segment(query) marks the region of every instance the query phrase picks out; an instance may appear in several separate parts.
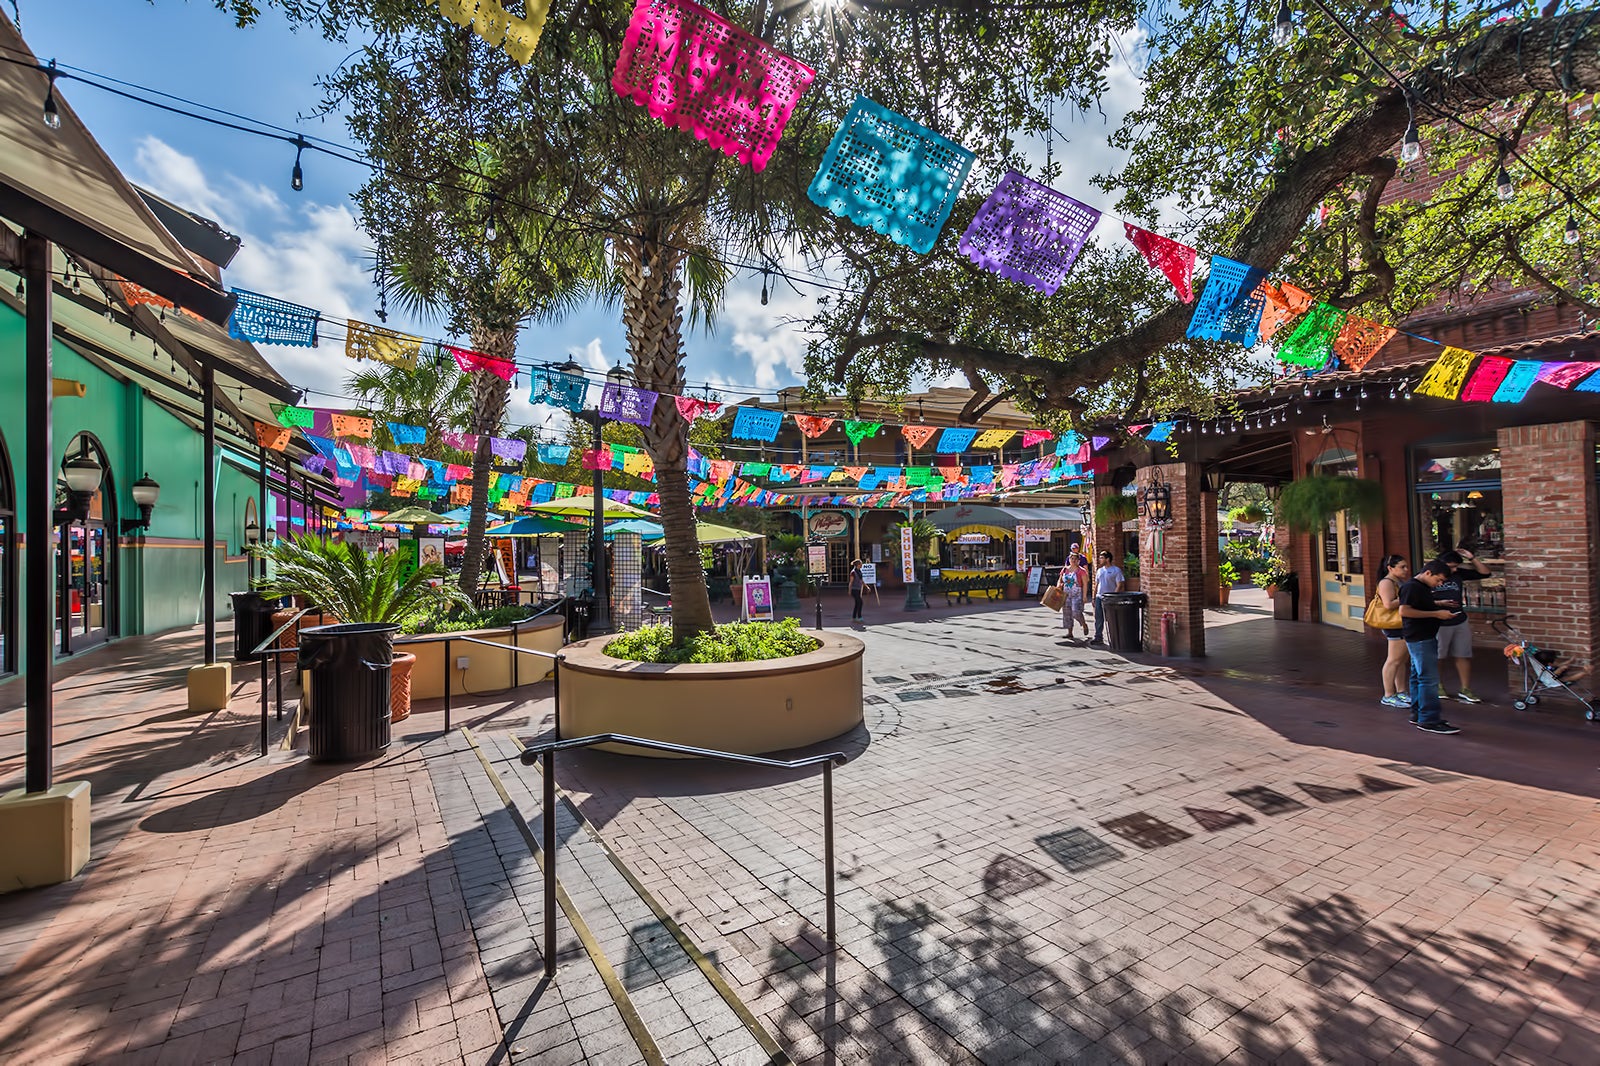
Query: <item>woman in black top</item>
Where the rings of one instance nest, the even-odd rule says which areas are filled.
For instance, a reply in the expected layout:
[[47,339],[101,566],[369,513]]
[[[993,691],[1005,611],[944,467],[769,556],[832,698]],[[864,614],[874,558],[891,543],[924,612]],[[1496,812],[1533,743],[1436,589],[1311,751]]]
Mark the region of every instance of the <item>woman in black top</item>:
[[864,579],[861,560],[852,560],[849,582],[849,590],[853,600],[852,621],[863,621],[863,601]]

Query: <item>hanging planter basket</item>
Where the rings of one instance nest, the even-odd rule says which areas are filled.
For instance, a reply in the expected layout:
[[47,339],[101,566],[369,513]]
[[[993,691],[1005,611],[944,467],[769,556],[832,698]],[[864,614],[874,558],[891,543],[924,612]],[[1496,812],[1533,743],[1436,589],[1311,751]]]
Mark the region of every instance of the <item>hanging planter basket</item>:
[[1102,525],[1117,525],[1136,519],[1139,513],[1138,501],[1135,497],[1126,495],[1116,495],[1103,498],[1095,506],[1094,515],[1096,523]]
[[1381,517],[1384,511],[1383,490],[1379,482],[1369,479],[1321,475],[1315,475],[1295,481],[1284,487],[1276,509],[1277,518],[1297,531],[1306,532],[1324,528],[1327,522],[1340,512],[1346,512],[1360,522],[1367,522]]

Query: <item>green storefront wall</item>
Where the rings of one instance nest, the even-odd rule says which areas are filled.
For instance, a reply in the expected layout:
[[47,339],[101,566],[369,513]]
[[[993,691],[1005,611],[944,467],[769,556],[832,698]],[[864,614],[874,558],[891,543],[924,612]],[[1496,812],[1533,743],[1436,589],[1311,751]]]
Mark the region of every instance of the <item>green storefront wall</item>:
[[[138,515],[129,489],[146,472],[162,487],[148,531],[118,539],[113,572],[117,599],[115,636],[156,633],[177,627],[195,625],[200,619],[203,531],[201,434],[154,402],[139,385],[106,372],[57,340],[53,354],[53,376],[83,383],[85,397],[59,397],[54,401],[53,447],[58,468],[74,435],[88,432],[98,441],[107,459],[106,483],[114,494],[115,522]],[[27,607],[21,584],[29,554],[22,540],[26,510],[24,377],[24,318],[9,307],[0,306],[0,435],[4,439],[17,500],[16,534],[19,557],[12,588],[17,601],[18,665],[27,639]],[[219,461],[217,483],[216,603],[218,619],[231,616],[230,592],[246,587],[243,533],[245,501],[257,495],[257,480],[231,464]],[[218,657],[226,657],[232,650],[222,642]]]

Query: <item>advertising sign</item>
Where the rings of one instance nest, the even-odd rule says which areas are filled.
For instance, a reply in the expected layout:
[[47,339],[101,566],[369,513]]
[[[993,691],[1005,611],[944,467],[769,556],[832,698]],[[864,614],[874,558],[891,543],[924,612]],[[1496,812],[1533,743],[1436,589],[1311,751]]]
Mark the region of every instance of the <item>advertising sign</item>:
[[1026,558],[1027,554],[1027,526],[1016,526],[1014,542],[1016,556],[1015,569],[1020,572],[1026,570],[1027,566]]
[[420,553],[420,565],[425,567],[431,564],[444,566],[444,537],[424,537],[419,539]]
[[903,525],[901,531],[901,558],[904,580],[910,582],[915,580],[915,568],[914,549],[912,529],[909,525]]
[[1043,572],[1043,567],[1035,566],[1028,569],[1027,577],[1026,592],[1031,597],[1040,595]]
[[418,558],[419,546],[417,541],[412,539],[398,541],[396,549],[401,557],[400,575],[402,579],[409,578],[418,568]]
[[811,575],[825,575],[828,569],[827,560],[827,545],[807,545],[808,571]]
[[744,620],[749,621],[774,621],[774,613],[770,577],[747,577],[743,578],[743,592],[742,605]]
[[861,571],[864,584],[869,587],[877,585],[877,568],[876,564],[870,563],[863,563]]
[[830,537],[842,535],[848,531],[849,517],[843,511],[820,511],[810,516],[808,524],[809,535],[815,537]]

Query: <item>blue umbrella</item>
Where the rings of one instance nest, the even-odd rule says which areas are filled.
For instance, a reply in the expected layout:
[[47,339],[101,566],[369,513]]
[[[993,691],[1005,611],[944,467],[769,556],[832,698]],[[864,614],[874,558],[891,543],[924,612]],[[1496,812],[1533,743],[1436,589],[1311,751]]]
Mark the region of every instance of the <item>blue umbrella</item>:
[[[443,513],[440,517],[453,523],[466,524],[470,519],[470,507],[462,506]],[[486,522],[499,522],[504,521],[505,516],[488,510],[485,515]]]
[[489,537],[522,537],[571,532],[584,531],[584,526],[547,515],[524,515],[503,524],[487,528],[484,534]]
[[663,527],[657,522],[640,518],[630,518],[612,522],[604,528],[608,536],[617,533],[635,533],[644,538],[658,538],[664,535]]

